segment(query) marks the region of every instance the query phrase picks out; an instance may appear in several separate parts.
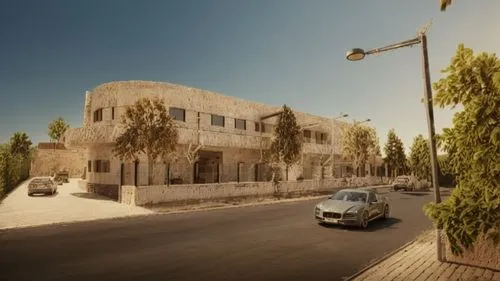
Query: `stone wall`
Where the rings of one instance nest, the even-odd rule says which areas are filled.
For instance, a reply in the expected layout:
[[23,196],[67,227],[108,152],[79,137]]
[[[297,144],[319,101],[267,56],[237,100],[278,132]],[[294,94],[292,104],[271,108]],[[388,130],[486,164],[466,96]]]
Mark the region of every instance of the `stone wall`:
[[31,164],[30,176],[52,176],[57,171],[64,170],[69,171],[70,177],[82,177],[86,164],[86,149],[42,149],[38,148],[34,154]]
[[243,197],[262,197],[271,196],[277,192],[283,196],[294,194],[317,194],[328,193],[340,188],[353,187],[363,187],[384,184],[389,180],[378,177],[371,177],[369,178],[335,179],[315,180],[291,181],[280,183],[276,191],[271,182],[222,183],[218,184],[165,185],[147,186],[122,186],[121,197],[121,202],[126,204],[139,205],[147,205],[152,204],[202,200],[212,200]]
[[119,197],[119,185],[113,184],[101,184],[87,183],[87,192],[95,193],[101,195],[105,196],[114,200],[118,201]]
[[447,239],[443,239],[446,241],[442,244],[445,249],[445,257],[446,261],[459,263],[474,266],[478,266],[495,270],[500,270],[500,260],[499,256],[500,250],[500,242],[498,245],[494,245],[492,241],[487,239],[486,240],[484,236],[480,236],[476,242],[474,248],[468,250],[464,252],[462,256],[456,256],[452,254],[450,246]]

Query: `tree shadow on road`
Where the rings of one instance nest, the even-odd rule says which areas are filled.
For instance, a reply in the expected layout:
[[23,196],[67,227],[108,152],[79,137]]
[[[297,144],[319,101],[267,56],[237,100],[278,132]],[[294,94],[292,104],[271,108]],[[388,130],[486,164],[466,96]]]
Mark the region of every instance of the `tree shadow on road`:
[[106,201],[114,201],[113,199],[103,196],[93,193],[89,193],[82,192],[78,193],[72,193],[70,194],[76,197],[87,199],[101,200]]

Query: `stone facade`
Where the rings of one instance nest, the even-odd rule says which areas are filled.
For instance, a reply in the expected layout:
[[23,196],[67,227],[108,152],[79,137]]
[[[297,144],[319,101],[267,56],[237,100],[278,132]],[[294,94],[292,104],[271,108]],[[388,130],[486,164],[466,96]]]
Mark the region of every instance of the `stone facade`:
[[[203,90],[168,83],[141,81],[124,81],[103,84],[86,93],[83,111],[84,121],[82,128],[68,129],[62,140],[67,147],[87,148],[87,179],[90,184],[119,185],[143,185],[147,183],[148,168],[144,156],[140,158],[137,168],[135,163],[122,163],[112,154],[113,142],[122,131],[119,121],[126,108],[139,99],[145,97],[157,97],[162,98],[168,108],[177,112],[177,122],[179,134],[178,157],[168,165],[160,163],[154,165],[154,184],[163,184],[174,180],[184,184],[209,182],[266,181],[266,171],[262,167],[261,151],[269,147],[277,118],[273,117],[261,122],[260,117],[280,111],[280,106],[271,106],[231,97]],[[291,168],[288,175],[291,181],[300,176],[305,178],[332,177],[332,166],[321,167],[321,162],[330,156],[334,147],[337,175],[348,170],[340,165],[348,166],[350,162],[341,157],[342,146],[341,144],[342,132],[349,124],[305,113],[295,112],[299,124],[310,126],[310,136],[304,145],[302,161],[295,167]],[[201,146],[199,163],[190,163],[184,155],[189,146],[194,147]],[[222,126],[214,125],[214,116],[223,116]],[[264,127],[263,133],[259,130]]]
[[151,205],[165,203],[211,201],[226,199],[261,197],[271,197],[278,194],[281,196],[323,194],[331,193],[339,189],[350,187],[354,188],[385,184],[389,183],[387,178],[373,177],[363,177],[365,178],[339,179],[310,180],[282,182],[276,187],[270,182],[253,182],[231,183],[207,184],[169,185],[131,186],[123,185],[121,191],[121,202],[126,204],[137,205]]
[[60,143],[57,147],[52,145],[53,148],[45,148],[50,146],[46,145],[39,145],[32,159],[30,172],[30,176],[53,176],[55,172],[63,170],[69,171],[70,177],[81,177],[83,174],[87,164],[86,163],[87,158],[86,149],[80,148],[66,149]]

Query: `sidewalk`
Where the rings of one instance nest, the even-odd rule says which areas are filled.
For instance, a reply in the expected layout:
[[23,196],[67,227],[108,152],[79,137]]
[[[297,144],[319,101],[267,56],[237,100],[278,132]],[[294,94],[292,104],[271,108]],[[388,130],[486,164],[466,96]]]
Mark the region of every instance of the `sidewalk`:
[[386,281],[433,281],[437,280],[442,281],[448,280],[453,281],[500,281],[500,272],[482,269],[480,268],[437,261],[436,254],[435,233],[432,231],[425,234],[425,235],[382,262],[370,268],[353,279],[353,281],[377,281],[381,280]]

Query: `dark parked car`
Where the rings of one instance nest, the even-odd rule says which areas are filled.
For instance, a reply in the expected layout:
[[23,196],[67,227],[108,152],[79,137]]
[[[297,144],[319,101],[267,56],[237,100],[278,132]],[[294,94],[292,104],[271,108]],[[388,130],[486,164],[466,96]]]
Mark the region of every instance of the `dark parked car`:
[[54,176],[54,180],[58,185],[62,185],[64,183],[69,183],[69,173],[66,171],[59,171],[61,172],[57,172]]
[[31,195],[39,193],[48,194],[55,194],[57,190],[57,186],[54,182],[50,177],[39,177],[32,179],[30,183],[28,185],[28,196],[33,196]]

